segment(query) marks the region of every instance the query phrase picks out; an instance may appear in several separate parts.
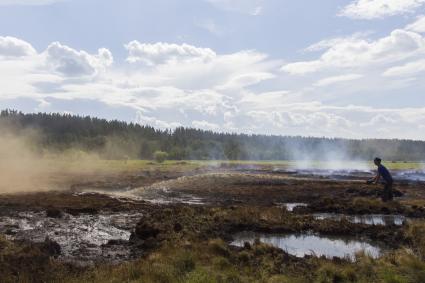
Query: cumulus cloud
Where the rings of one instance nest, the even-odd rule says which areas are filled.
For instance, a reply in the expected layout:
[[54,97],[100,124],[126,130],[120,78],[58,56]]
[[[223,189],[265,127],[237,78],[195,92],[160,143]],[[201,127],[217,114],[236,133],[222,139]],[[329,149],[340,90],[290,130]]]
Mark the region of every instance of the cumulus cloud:
[[296,132],[302,131],[304,135],[309,135],[320,136],[320,133],[325,134],[328,136],[335,136],[335,129],[338,129],[338,133],[347,136],[352,136],[356,134],[348,129],[354,124],[342,116],[326,112],[306,112],[304,111],[300,112],[294,111],[285,112],[275,111],[266,112],[262,111],[250,112],[247,115],[252,117],[257,127],[261,127],[274,128],[273,133],[278,134],[289,133],[294,136]]
[[323,53],[320,58],[310,61],[290,63],[283,66],[280,70],[292,74],[305,74],[319,71],[328,68],[338,68],[369,67],[372,65],[395,62],[417,55],[425,51],[425,38],[417,33],[400,29],[395,29],[388,36],[371,41],[364,39],[348,38],[344,40],[342,39],[336,42]]
[[[188,49],[176,44],[166,44],[164,49],[158,48],[161,52],[144,51],[140,54],[128,54],[136,60],[114,65],[112,54],[106,49],[101,49],[95,54],[77,50],[59,43],[52,43],[42,53],[30,52],[31,56],[0,57],[0,82],[2,86],[0,101],[21,98],[33,99],[34,110],[51,111],[72,111],[77,113],[80,103],[94,103],[116,115],[116,109],[122,109],[127,117],[136,117],[134,121],[164,129],[185,126],[220,131],[270,134],[359,137],[387,137],[420,138],[420,125],[425,124],[425,109],[419,106],[415,108],[384,108],[347,105],[347,100],[340,99],[358,85],[373,93],[372,86],[384,92],[397,81],[400,88],[411,78],[405,78],[380,76],[380,81],[369,81],[368,73],[358,72],[356,63],[343,58],[344,64],[332,62],[325,54],[343,50],[352,52],[365,68],[381,61],[378,57],[385,57],[383,68],[394,67],[394,62],[402,66],[414,60],[401,54],[403,50],[418,50],[409,52],[421,55],[421,35],[404,31],[408,38],[413,38],[412,43],[402,44],[398,41],[399,35],[389,35],[386,44],[379,43],[382,39],[372,41],[362,38],[351,38],[339,41],[332,46],[322,42],[322,53],[316,61],[319,70],[326,70],[317,75],[296,77],[278,71],[283,61],[270,59],[266,54],[250,50],[244,50],[228,54],[222,54],[194,46]],[[364,44],[367,55],[360,54],[357,49],[341,48],[347,41]],[[362,84],[353,83],[347,88],[347,84],[356,79],[362,79]],[[138,64],[139,60],[149,60],[150,65]],[[339,106],[330,105],[329,101],[336,101]],[[310,83],[309,93],[303,88]],[[331,86],[333,88],[321,88],[317,86]],[[348,68],[343,73],[339,68]],[[139,42],[136,47],[144,44]]]
[[137,113],[136,122],[141,124],[144,125],[148,125],[161,129],[173,129],[182,126],[181,124],[177,122],[171,121],[170,122],[164,121],[156,117],[152,117],[144,115],[142,111],[138,111]]
[[394,114],[395,118],[392,117],[393,115],[389,113],[385,114],[387,115],[379,114],[374,116],[368,121],[360,124],[361,127],[378,126],[392,124],[396,124],[398,123],[396,115],[395,116]]
[[212,123],[202,120],[204,121],[193,121],[191,125],[192,125],[192,127],[200,129],[204,129],[208,130],[217,131],[220,129],[220,126],[214,123]]
[[363,106],[331,106],[316,102],[307,102],[303,103],[289,104],[273,111],[253,111],[247,112],[245,120],[249,122],[239,129],[242,131],[249,129],[255,132],[265,128],[272,129],[272,134],[307,135],[320,136],[324,135],[329,136],[338,136],[356,138],[372,137],[387,138],[394,138],[394,133],[403,133],[402,138],[420,138],[415,132],[421,128],[418,126],[425,122],[425,108],[403,108],[397,109],[375,108]]
[[353,0],[350,4],[346,6],[340,11],[339,15],[355,19],[367,19],[367,20],[380,18],[413,12],[416,9],[422,6],[425,2],[425,0]]
[[[153,57],[143,55],[134,56],[129,50],[129,56],[126,61],[130,61],[129,67],[132,71],[122,75],[133,87],[137,85],[161,87],[162,86],[170,86],[183,89],[198,90],[206,89],[224,91],[229,91],[233,90],[234,95],[238,94],[234,91],[235,87],[241,88],[254,85],[272,77],[272,74],[281,63],[270,59],[265,54],[250,50],[237,52],[228,54],[218,54],[214,51],[209,49],[204,52],[203,48],[191,46],[197,52],[186,52],[179,56],[175,55],[173,51],[171,55],[166,50],[158,48],[164,52],[155,52]],[[165,45],[168,46],[177,47],[178,51],[182,45],[170,44]],[[159,46],[162,44],[152,44],[152,46]],[[143,64],[137,64],[140,60]]]
[[186,44],[177,45],[179,44],[162,43],[162,42],[151,44],[145,43],[141,43],[138,41],[133,41],[125,45],[125,47],[129,53],[127,60],[132,63],[138,62],[142,62],[148,65],[152,65],[163,64],[173,62],[199,60],[204,61],[208,61],[214,58],[217,55],[214,51],[208,48],[201,48]]
[[0,56],[7,57],[19,57],[35,55],[36,54],[36,50],[32,47],[32,45],[27,42],[17,38],[8,36],[4,37],[0,37]]
[[55,72],[68,77],[79,77],[96,75],[98,72],[112,64],[113,60],[112,54],[108,49],[102,48],[98,50],[98,54],[94,55],[88,53],[84,51],[78,51],[62,44],[58,42],[51,43],[45,52],[46,54],[47,65]]

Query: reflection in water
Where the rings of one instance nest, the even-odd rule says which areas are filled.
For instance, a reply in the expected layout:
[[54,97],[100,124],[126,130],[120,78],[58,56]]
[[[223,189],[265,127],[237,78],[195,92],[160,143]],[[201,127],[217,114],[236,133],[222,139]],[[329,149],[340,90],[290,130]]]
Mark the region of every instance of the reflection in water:
[[290,254],[299,257],[303,257],[307,255],[325,256],[329,258],[336,257],[354,260],[357,252],[363,251],[368,255],[374,258],[380,257],[381,249],[366,242],[325,237],[309,234],[297,234],[283,235],[265,234],[249,232],[242,232],[234,235],[234,241],[230,244],[237,246],[243,246],[245,242],[253,243],[255,239],[259,239],[261,242],[269,244],[284,250]]
[[396,225],[398,226],[403,225],[406,220],[406,217],[402,215],[381,215],[377,214],[363,215],[353,215],[355,216],[341,214],[327,213],[317,213],[313,214],[314,218],[318,220],[330,219],[333,220],[340,221],[343,219],[345,219],[352,223],[372,225]]

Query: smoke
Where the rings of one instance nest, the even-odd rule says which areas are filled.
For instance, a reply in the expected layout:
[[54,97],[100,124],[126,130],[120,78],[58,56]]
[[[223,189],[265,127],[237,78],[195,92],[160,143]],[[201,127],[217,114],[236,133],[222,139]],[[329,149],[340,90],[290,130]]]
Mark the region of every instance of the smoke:
[[42,133],[36,130],[19,128],[9,124],[0,123],[0,194],[9,193],[32,192],[64,189],[68,189],[72,179],[75,180],[84,175],[95,173],[97,171],[99,158],[97,154],[84,152],[76,148],[71,148],[63,152],[49,152],[41,148]]
[[49,175],[46,172],[46,165],[41,159],[34,146],[37,142],[39,135],[34,131],[19,131],[13,130],[4,125],[0,125],[0,130],[2,134],[0,138],[0,193],[5,193],[24,191],[45,190],[48,182]]
[[294,165],[294,169],[314,169],[336,171],[346,170],[350,171],[354,170],[363,171],[370,171],[372,167],[370,162],[366,161],[360,157],[352,157],[356,155],[350,150],[346,144],[342,143],[337,146],[326,142],[319,142],[313,147],[300,143],[291,145],[290,155]]

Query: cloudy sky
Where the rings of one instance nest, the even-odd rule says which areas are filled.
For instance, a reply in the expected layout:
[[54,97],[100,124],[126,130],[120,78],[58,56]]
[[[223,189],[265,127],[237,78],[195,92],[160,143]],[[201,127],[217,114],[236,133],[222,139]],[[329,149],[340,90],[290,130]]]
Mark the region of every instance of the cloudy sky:
[[165,128],[184,126],[228,132],[361,138],[404,138],[425,140],[425,0],[154,0],[0,0],[0,109],[11,108],[28,112],[60,112],[130,121]]

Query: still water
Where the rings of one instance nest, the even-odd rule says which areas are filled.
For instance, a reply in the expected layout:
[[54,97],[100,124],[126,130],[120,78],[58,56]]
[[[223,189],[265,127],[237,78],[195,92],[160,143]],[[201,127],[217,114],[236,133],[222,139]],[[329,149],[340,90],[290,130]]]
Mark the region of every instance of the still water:
[[243,246],[245,242],[254,243],[255,239],[259,239],[262,242],[284,250],[290,254],[299,257],[303,257],[306,255],[324,256],[330,258],[334,257],[345,258],[352,260],[355,260],[355,254],[361,251],[374,258],[381,256],[381,248],[364,241],[349,239],[319,236],[312,234],[287,234],[283,235],[275,234],[269,234],[249,232],[242,232],[234,235],[234,241],[230,244],[237,246]]

